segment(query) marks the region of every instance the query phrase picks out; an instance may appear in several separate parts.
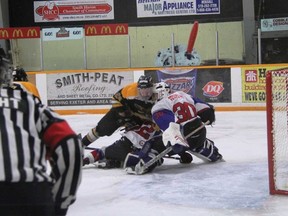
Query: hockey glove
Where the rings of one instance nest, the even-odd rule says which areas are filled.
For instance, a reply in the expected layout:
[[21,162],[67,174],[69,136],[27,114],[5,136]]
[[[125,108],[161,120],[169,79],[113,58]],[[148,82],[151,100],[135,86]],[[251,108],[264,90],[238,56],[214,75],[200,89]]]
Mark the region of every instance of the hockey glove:
[[212,125],[215,121],[216,120],[215,117],[215,110],[213,105],[208,104],[209,107],[211,107],[204,110],[203,111],[198,113],[198,115],[201,119],[202,122],[206,122],[209,121],[209,125]]
[[130,153],[127,156],[124,163],[124,168],[127,174],[134,174],[139,175],[144,174],[148,172],[150,172],[157,166],[162,164],[163,163],[163,159],[161,158],[154,163],[150,166],[146,168],[145,169],[145,164],[146,164],[151,160],[156,157],[157,153],[155,150],[151,149],[151,150],[149,153],[145,154],[141,153],[141,157],[140,154],[140,152]]

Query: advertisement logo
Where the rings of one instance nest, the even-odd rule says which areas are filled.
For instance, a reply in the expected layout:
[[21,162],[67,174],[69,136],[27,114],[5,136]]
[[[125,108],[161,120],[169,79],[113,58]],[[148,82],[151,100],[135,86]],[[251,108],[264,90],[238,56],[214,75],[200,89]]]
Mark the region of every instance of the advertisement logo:
[[31,38],[35,37],[38,37],[38,33],[37,33],[36,29],[29,29],[27,32],[27,37],[33,37]]
[[126,34],[126,28],[122,25],[118,25],[116,28],[115,33],[118,34]]
[[18,29],[14,29],[12,35],[13,38],[23,38],[24,36],[22,30]]
[[251,82],[249,83],[258,82],[257,71],[258,70],[245,70],[245,82]]
[[173,93],[174,92],[179,91],[184,91],[182,92],[188,93],[192,88],[195,84],[195,77],[190,78],[188,77],[182,77],[178,78],[164,79],[164,80],[170,87]]
[[0,38],[3,39],[8,39],[9,37],[8,31],[4,29],[5,30],[1,29],[0,30]]
[[59,31],[56,33],[56,37],[69,37],[70,32],[69,31],[64,28],[66,27],[61,27]]
[[59,19],[59,9],[55,3],[51,2],[46,2],[44,7],[42,9],[43,18],[41,19],[46,20],[54,20]]
[[97,30],[95,26],[89,26],[86,31],[86,35],[97,35]]
[[217,81],[212,81],[208,82],[202,89],[203,91],[203,95],[209,97],[216,97],[220,95],[224,89],[223,84],[223,82]]
[[101,34],[111,34],[111,30],[110,26],[103,26],[101,29]]

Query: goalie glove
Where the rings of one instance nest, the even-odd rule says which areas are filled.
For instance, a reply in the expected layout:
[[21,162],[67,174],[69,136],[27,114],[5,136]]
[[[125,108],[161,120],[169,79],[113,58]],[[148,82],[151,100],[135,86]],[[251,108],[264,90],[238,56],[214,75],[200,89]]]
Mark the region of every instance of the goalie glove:
[[206,109],[203,109],[205,110],[199,112],[198,115],[201,119],[202,122],[206,122],[209,121],[209,125],[212,125],[215,121],[215,109],[213,105],[209,104],[206,104],[210,107]]
[[129,153],[126,158],[124,164],[124,168],[126,172],[126,173],[130,174],[141,175],[151,171],[157,166],[161,165],[163,162],[163,158],[161,158],[154,163],[150,166],[146,168],[146,166],[145,165],[150,161],[154,159],[158,153],[158,152],[152,149],[150,150],[152,151],[144,155],[139,152]]

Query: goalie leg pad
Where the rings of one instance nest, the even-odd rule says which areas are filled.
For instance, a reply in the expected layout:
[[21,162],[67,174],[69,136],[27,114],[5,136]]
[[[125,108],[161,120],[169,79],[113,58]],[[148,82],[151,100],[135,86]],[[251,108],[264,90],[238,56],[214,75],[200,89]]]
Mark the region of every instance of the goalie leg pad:
[[220,160],[222,159],[222,155],[219,152],[218,148],[215,146],[213,141],[209,139],[206,139],[203,145],[203,147],[198,149],[193,150],[191,151],[195,153],[195,155],[205,160],[207,160],[211,162],[215,162]]
[[187,141],[190,147],[190,149],[197,149],[202,147],[204,142],[205,142],[206,138],[206,134],[207,132],[205,127],[204,127],[201,129],[195,134],[187,138]]

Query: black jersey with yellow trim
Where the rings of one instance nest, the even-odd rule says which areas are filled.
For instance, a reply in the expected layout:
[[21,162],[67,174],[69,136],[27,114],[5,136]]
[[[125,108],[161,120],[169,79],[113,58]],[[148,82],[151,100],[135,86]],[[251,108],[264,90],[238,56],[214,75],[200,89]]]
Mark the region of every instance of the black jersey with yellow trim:
[[126,106],[133,114],[141,118],[152,121],[151,110],[155,102],[152,100],[152,96],[150,99],[146,100],[140,95],[137,87],[137,83],[131,83],[121,89],[113,95],[113,98],[120,103],[121,103],[122,106]]

